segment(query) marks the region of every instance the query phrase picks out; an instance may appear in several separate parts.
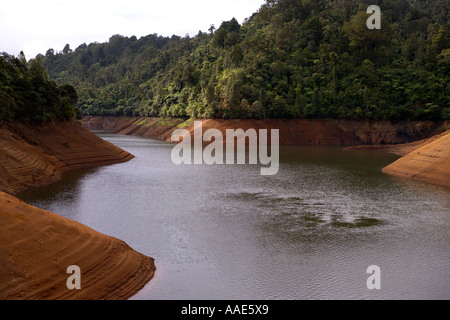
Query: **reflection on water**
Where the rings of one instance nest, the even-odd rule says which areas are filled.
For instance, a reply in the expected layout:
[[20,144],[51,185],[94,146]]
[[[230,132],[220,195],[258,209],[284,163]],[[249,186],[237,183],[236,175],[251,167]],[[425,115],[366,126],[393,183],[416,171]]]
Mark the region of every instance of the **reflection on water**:
[[[85,224],[99,231],[122,239],[135,249],[156,259],[157,272],[155,277],[134,299],[450,299],[450,189],[384,175],[380,169],[398,157],[381,151],[344,151],[338,147],[281,147],[280,172],[275,176],[261,176],[258,165],[172,165],[170,155],[173,145],[155,140],[135,137],[111,135],[103,132],[100,136],[137,156],[129,162],[100,168],[74,171],[65,175],[64,179],[52,185],[27,191],[19,196],[27,202]],[[382,290],[372,292],[366,288],[367,267],[371,265],[379,265],[382,271]]]

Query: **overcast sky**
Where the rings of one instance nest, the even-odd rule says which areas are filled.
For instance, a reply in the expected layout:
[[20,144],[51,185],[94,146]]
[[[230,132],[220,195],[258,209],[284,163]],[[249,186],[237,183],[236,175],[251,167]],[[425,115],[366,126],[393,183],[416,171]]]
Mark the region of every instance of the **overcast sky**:
[[21,0],[17,1],[2,1],[0,8],[0,52],[5,52],[16,55],[23,50],[27,58],[33,58],[39,53],[44,54],[50,48],[60,52],[67,43],[74,49],[83,43],[106,42],[113,34],[119,34],[130,37],[134,35],[139,37],[155,33],[164,36],[178,35],[183,36],[187,35],[194,36],[200,31],[207,32],[212,23],[218,28],[223,21],[227,21],[235,17],[240,23],[259,9],[265,1],[260,0],[88,0]]

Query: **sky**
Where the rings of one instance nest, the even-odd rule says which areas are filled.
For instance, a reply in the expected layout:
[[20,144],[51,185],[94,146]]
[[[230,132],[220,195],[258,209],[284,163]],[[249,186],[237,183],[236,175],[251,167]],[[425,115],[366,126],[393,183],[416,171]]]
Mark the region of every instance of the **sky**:
[[213,23],[217,29],[222,22],[230,20],[234,17],[241,23],[259,9],[265,1],[261,0],[38,0],[22,0],[18,1],[2,1],[0,8],[0,52],[6,52],[17,56],[22,50],[27,58],[34,58],[38,53],[45,54],[48,49],[52,48],[56,51],[62,51],[66,43],[74,50],[82,43],[105,42],[113,35],[118,34],[129,37],[133,36],[140,37],[156,33],[163,36],[170,36],[174,35],[183,36],[187,34],[194,37],[200,30],[206,33]]

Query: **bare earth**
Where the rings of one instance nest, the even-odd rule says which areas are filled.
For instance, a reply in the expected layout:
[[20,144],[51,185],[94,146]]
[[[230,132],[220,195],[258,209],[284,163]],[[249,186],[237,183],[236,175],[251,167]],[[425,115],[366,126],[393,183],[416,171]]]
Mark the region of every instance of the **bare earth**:
[[[110,299],[127,299],[137,293],[153,276],[155,270],[152,258],[143,255],[133,250],[123,241],[107,236],[76,222],[61,217],[55,214],[32,207],[10,195],[0,192],[0,299],[40,299],[73,300]],[[67,274],[67,268],[72,265],[79,265],[81,272],[81,290],[68,290],[66,283],[71,274]]]
[[[153,259],[135,251],[122,241],[99,233],[85,226],[52,213],[30,206],[11,195],[25,189],[49,183],[58,180],[65,171],[78,168],[114,164],[132,159],[133,155],[101,139],[77,123],[69,121],[61,123],[49,123],[39,126],[16,123],[0,125],[0,299],[81,299],[85,300],[110,299],[128,299],[141,290],[154,276],[155,268]],[[69,290],[66,285],[68,277],[67,268],[72,265],[78,265],[81,270],[81,290]]]
[[[438,125],[430,121],[412,121],[399,124],[393,124],[388,121],[365,121],[343,120],[313,119],[291,119],[287,120],[277,119],[262,120],[242,119],[202,119],[203,132],[209,129],[219,129],[225,137],[226,129],[253,129],[257,130],[264,129],[279,129],[280,145],[346,145],[350,146],[361,145],[380,145],[405,143],[433,136]],[[83,118],[82,123],[88,129],[111,129],[114,133],[128,135],[156,138],[170,142],[172,133],[179,126],[193,134],[194,128],[192,121],[183,126],[183,119],[164,119],[154,118],[92,116]]]
[[[392,164],[384,168],[383,172],[393,175],[422,181],[426,182],[450,187],[450,130],[440,135],[425,141],[419,142],[414,145],[410,146],[410,152]],[[400,151],[404,153],[409,149],[404,149]]]
[[127,161],[133,158],[134,156],[96,136],[76,122],[69,121],[57,123],[48,123],[40,126],[18,123],[0,125],[0,190],[13,194],[30,187],[42,185],[58,180],[64,172],[74,169],[88,167],[107,165]]

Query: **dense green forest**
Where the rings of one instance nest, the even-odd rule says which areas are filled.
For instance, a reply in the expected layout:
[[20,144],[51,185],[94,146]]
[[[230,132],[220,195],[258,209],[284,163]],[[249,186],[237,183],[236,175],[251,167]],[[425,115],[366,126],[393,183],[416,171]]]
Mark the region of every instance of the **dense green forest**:
[[69,85],[64,85],[58,86],[55,82],[48,79],[48,75],[39,58],[30,60],[28,63],[22,51],[19,56],[15,57],[5,53],[0,54],[0,122],[5,121],[22,121],[40,123],[44,121],[56,120],[57,121],[68,120],[74,117],[74,110],[73,105],[77,104],[77,93],[73,87]]
[[[200,32],[195,37],[183,36],[164,37],[153,34],[141,38],[113,35],[107,43],[82,44],[73,51],[68,44],[60,53],[50,48],[41,58],[51,77],[58,83],[71,83],[79,93],[78,105],[83,114],[102,115],[166,116],[208,118],[335,118],[358,119],[428,119],[433,120],[450,119],[450,25],[449,16],[450,0],[267,0],[260,9],[240,25],[236,19],[224,22],[217,28],[211,26],[208,33]],[[365,12],[369,5],[378,5],[382,13],[382,30],[368,30],[366,22],[370,15]]]

